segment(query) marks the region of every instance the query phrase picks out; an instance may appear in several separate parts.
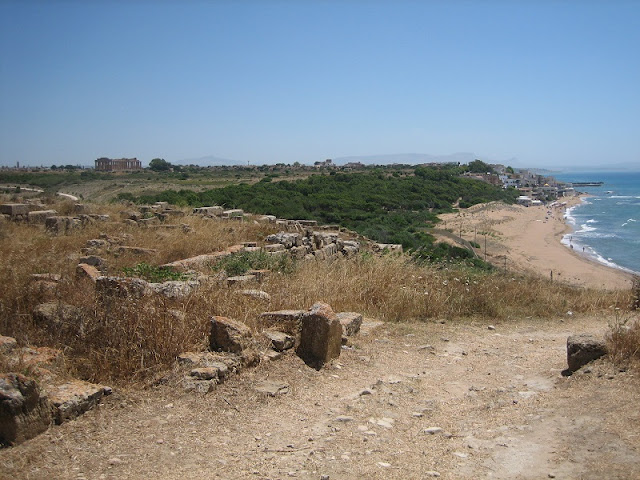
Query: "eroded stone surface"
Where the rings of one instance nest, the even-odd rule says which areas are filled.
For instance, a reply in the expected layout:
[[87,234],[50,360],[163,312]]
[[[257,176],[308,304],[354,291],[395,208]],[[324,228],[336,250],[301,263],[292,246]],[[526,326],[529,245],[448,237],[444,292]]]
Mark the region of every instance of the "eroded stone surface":
[[34,437],[47,429],[51,422],[51,412],[46,395],[40,389],[35,380],[16,373],[0,374],[0,444],[9,445],[17,444]]

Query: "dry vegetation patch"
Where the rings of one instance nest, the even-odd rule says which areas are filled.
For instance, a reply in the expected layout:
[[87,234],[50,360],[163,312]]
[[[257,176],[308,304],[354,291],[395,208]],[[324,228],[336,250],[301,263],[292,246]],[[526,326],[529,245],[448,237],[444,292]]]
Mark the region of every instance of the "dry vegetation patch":
[[[260,330],[257,320],[264,310],[305,309],[318,301],[328,303],[337,311],[354,311],[389,322],[477,317],[506,321],[527,316],[548,318],[574,313],[595,313],[614,307],[625,309],[631,304],[631,292],[585,290],[526,276],[480,272],[451,265],[421,266],[405,256],[374,256],[366,251],[359,256],[331,261],[290,262],[289,268],[277,268],[261,282],[260,289],[270,294],[268,299],[235,294],[243,287],[215,281],[216,271],[210,270],[213,280],[201,284],[195,292],[181,298],[167,298],[158,295],[118,297],[98,294],[91,280],[76,277],[76,266],[90,239],[107,238],[110,245],[124,245],[145,248],[152,252],[142,255],[111,247],[95,252],[104,258],[103,273],[122,276],[125,268],[134,269],[142,263],[154,266],[205,253],[212,253],[245,241],[261,241],[274,230],[274,226],[245,221],[219,221],[187,215],[178,219],[190,229],[143,228],[122,223],[120,206],[89,207],[92,211],[110,214],[110,222],[89,224],[66,235],[52,236],[40,226],[11,222],[0,223],[0,274],[4,284],[0,294],[0,334],[16,337],[22,345],[37,344],[61,348],[68,358],[69,368],[84,378],[95,381],[129,381],[143,379],[170,365],[180,352],[205,349],[210,316],[221,315],[242,321],[255,330]],[[55,328],[37,323],[31,313],[42,302],[74,305],[82,316],[71,328]],[[60,274],[60,281],[54,282],[33,281],[32,273]],[[53,205],[60,212],[66,211],[68,202]]]

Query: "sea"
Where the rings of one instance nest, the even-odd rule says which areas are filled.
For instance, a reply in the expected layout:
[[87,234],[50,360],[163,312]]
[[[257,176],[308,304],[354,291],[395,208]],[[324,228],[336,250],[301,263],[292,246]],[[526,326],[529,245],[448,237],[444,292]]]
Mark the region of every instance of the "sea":
[[575,251],[606,265],[640,275],[640,172],[608,172],[598,171],[591,172],[552,174],[558,180],[568,182],[605,182],[599,187],[575,187],[578,191],[588,194],[579,205],[566,209],[565,218],[573,231],[565,235],[562,241],[569,249],[572,244]]

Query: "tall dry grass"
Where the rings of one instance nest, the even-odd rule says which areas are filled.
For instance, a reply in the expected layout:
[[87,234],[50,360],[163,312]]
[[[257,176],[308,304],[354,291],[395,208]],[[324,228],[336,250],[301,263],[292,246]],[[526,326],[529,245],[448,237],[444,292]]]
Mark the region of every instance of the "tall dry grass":
[[[144,378],[167,366],[183,351],[206,348],[209,320],[212,315],[229,316],[256,328],[259,314],[267,310],[306,309],[318,300],[328,303],[337,311],[354,311],[389,322],[478,317],[507,320],[531,316],[551,319],[568,312],[589,313],[608,310],[612,305],[625,310],[631,302],[631,291],[602,291],[573,288],[543,279],[499,273],[481,273],[452,266],[446,268],[417,265],[405,257],[364,255],[330,262],[302,262],[289,274],[272,272],[260,287],[271,295],[271,301],[267,302],[238,294],[240,288],[214,282],[204,285],[194,293],[180,300],[151,296],[141,298],[103,297],[97,295],[91,282],[78,280],[75,275],[75,267],[86,242],[103,234],[126,245],[157,249],[154,255],[140,257],[108,250],[101,253],[107,262],[109,274],[121,274],[124,267],[131,267],[141,261],[158,265],[182,258],[221,250],[238,242],[262,240],[274,227],[246,222],[220,222],[185,216],[171,222],[188,224],[194,231],[185,234],[182,229],[168,230],[133,227],[120,222],[97,223],[76,230],[67,235],[51,236],[40,226],[8,222],[0,223],[0,278],[4,279],[0,293],[0,334],[14,336],[23,344],[50,346],[62,348],[68,358],[67,364],[82,377],[97,381],[129,381]],[[76,329],[53,329],[35,324],[31,314],[34,306],[50,298],[57,302],[75,305],[81,310],[82,321]],[[59,273],[63,278],[50,294],[32,289],[31,273]],[[109,206],[94,209],[119,220],[121,207]]]

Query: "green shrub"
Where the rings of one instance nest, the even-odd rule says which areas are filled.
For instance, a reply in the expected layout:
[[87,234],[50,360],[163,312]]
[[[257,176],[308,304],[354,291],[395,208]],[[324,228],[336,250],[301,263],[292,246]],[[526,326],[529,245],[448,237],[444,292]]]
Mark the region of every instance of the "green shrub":
[[174,271],[168,267],[150,265],[142,261],[133,267],[127,267],[123,268],[123,273],[127,276],[140,278],[153,283],[159,283],[167,281],[182,281],[188,278],[186,274]]

